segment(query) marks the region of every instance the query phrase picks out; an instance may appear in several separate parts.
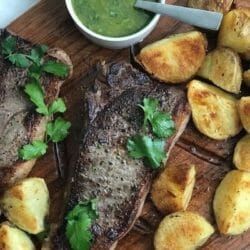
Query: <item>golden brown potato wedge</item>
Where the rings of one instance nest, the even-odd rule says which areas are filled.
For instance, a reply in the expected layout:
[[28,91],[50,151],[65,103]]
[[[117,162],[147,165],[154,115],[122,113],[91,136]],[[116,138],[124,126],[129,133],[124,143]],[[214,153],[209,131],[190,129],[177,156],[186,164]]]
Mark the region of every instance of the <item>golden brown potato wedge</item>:
[[198,130],[202,133],[211,138],[219,140],[223,140],[236,135],[241,131],[242,127],[238,111],[237,99],[225,92],[216,87],[197,80],[194,80],[189,83],[188,88],[188,100],[191,107],[192,115],[194,123]]
[[224,1],[218,0],[189,0],[188,2],[188,6],[193,8],[202,9],[213,11],[221,12],[224,13],[229,11],[232,5],[233,1],[234,0],[222,0]]
[[243,76],[243,80],[245,84],[249,87],[250,87],[250,69],[245,71],[244,70]]
[[146,70],[156,78],[165,82],[180,83],[186,81],[192,77],[197,72],[201,65],[205,57],[207,45],[207,41],[203,34],[199,32],[195,31],[190,31],[192,32],[183,33],[171,36],[162,40],[153,43],[143,48],[139,53],[138,58],[141,63]]
[[164,218],[161,222],[155,234],[154,245],[156,250],[192,250],[196,249],[205,243],[210,236],[214,233],[213,227],[201,216],[196,213],[190,212],[184,211],[186,212],[177,212],[169,215]]
[[7,222],[5,222],[0,225],[0,249],[3,250],[35,250],[35,247],[28,235],[19,229],[13,226]]
[[224,16],[219,33],[218,38],[218,45],[231,48],[237,52],[243,55],[244,58],[249,59],[250,59],[250,9],[246,9],[241,8],[243,9],[236,9],[229,12]]
[[240,234],[245,231],[250,227],[250,173],[248,172],[237,170],[233,170],[228,173],[219,185],[216,191],[213,203],[214,212],[219,231],[223,234],[228,235],[235,235]]
[[250,132],[250,96],[246,96],[241,98],[238,105],[238,109],[241,121],[244,128],[249,134]]
[[250,172],[250,135],[247,135],[240,139],[236,145],[234,152],[233,158],[233,162],[237,169],[242,170]]
[[187,209],[187,207],[191,198],[193,189],[195,182],[195,175],[196,173],[194,165],[187,165],[184,164],[180,165],[168,165],[159,175],[155,180],[152,186],[151,192],[151,196],[153,201],[155,205],[162,213],[166,214],[170,212],[175,212]]
[[3,196],[0,201],[1,206],[3,210],[4,215],[14,224],[25,231],[30,233],[35,234],[39,233],[43,231],[45,227],[44,222],[45,217],[49,211],[49,193],[45,181],[41,178],[32,177],[25,179],[6,190]]
[[203,63],[197,74],[198,75],[211,81],[216,85],[221,88],[229,92],[238,94],[240,91],[242,79],[242,70],[240,58],[238,54],[232,50],[228,48],[224,48],[220,47],[222,48],[218,48],[207,54]]

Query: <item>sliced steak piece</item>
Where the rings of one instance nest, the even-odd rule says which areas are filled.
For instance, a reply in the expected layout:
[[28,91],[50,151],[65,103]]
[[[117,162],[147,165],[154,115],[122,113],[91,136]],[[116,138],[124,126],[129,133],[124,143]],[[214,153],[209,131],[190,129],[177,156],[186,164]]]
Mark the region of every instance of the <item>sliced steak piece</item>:
[[[18,160],[18,150],[21,146],[30,142],[34,139],[43,139],[47,120],[35,112],[34,108],[23,91],[23,87],[27,79],[27,69],[18,68],[3,58],[2,54],[0,52],[0,180],[0,190],[7,185],[14,183],[15,181],[28,175],[30,171],[35,163],[35,160],[25,161]],[[51,103],[58,95],[63,80],[56,77],[45,75],[42,78],[42,82],[45,92],[45,99],[47,103]],[[72,69],[70,60],[66,53],[59,49],[49,49],[47,57],[49,58],[53,58],[61,61],[69,65]],[[17,40],[17,51],[29,52],[34,45],[16,36]],[[5,30],[0,30],[0,42],[10,34]]]
[[[91,87],[86,92],[86,112],[88,120],[76,158],[72,161],[71,166],[73,173],[70,179],[69,197],[67,211],[71,209],[78,203],[97,197],[98,201],[97,208],[99,216],[92,228],[94,237],[92,249],[99,250],[112,249],[118,240],[124,236],[131,228],[139,215],[149,190],[153,173],[149,168],[145,167],[142,160],[136,160],[129,157],[126,151],[126,142],[130,136],[140,131],[143,121],[143,112],[137,105],[142,103],[144,97],[154,97],[160,101],[162,111],[170,112],[177,125],[177,133],[166,142],[166,154],[170,151],[173,144],[185,128],[190,116],[190,111],[187,102],[185,91],[180,88],[164,85],[152,80],[145,74],[133,68],[129,63],[116,63],[112,64],[99,66],[95,80],[90,83]],[[53,240],[53,249],[70,249],[64,234],[65,229],[63,225]]]

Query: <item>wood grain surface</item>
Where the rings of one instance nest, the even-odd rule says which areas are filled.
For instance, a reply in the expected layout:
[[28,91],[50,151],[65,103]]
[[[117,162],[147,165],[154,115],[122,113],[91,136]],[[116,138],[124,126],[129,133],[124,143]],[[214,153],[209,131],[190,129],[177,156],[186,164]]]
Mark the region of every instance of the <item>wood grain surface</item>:
[[[51,198],[51,211],[50,222],[56,223],[62,210],[64,202],[62,195],[65,184],[67,180],[67,164],[76,146],[81,128],[81,107],[83,92],[83,81],[89,70],[98,62],[103,60],[107,61],[122,60],[130,61],[130,56],[129,49],[119,50],[110,50],[99,47],[86,40],[75,27],[71,19],[68,14],[63,0],[42,0],[39,4],[10,25],[8,29],[18,35],[34,43],[44,43],[51,47],[59,47],[65,50],[71,58],[74,66],[74,73],[71,79],[66,81],[61,90],[61,95],[66,101],[68,108],[66,115],[73,124],[70,135],[64,145],[62,145],[60,154],[64,157],[60,161],[64,168],[64,173],[60,174],[58,170],[58,160],[55,155],[55,149],[50,145],[49,153],[38,161],[31,174],[33,176],[39,176],[45,178],[49,186]],[[212,201],[216,187],[228,171],[233,168],[232,163],[232,154],[235,143],[243,134],[226,141],[218,141],[212,140],[200,134],[190,122],[184,133],[174,148],[169,160],[169,164],[179,165],[184,163],[191,164],[195,164],[197,172],[197,180],[195,185],[194,192],[188,210],[198,212],[206,218],[216,227],[212,210]],[[152,203],[149,195],[145,204],[142,214],[129,234],[118,243],[117,250],[149,250],[153,249],[153,237],[155,229],[159,223],[163,215],[158,212]],[[241,235],[234,237],[227,237],[221,236],[216,232],[210,240],[200,249],[213,250],[245,250],[250,249],[250,230]],[[157,27],[145,41],[144,43],[148,43],[174,33],[190,30],[192,27],[183,24],[171,18],[162,17]],[[207,33],[212,48],[215,35],[215,33]],[[182,5],[186,5],[186,0],[174,1],[167,2]]]

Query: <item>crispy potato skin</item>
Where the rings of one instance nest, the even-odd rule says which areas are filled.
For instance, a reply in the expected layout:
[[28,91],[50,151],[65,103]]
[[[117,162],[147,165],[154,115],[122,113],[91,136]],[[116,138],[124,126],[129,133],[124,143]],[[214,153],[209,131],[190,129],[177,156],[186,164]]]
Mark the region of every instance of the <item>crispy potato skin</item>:
[[241,131],[242,127],[238,111],[237,99],[225,92],[216,87],[197,80],[194,80],[189,83],[188,88],[188,100],[191,107],[192,115],[194,123],[197,128],[200,132],[213,139],[222,140],[237,135]]
[[245,84],[249,87],[250,87],[250,69],[245,71],[244,70],[243,76],[243,80]]
[[235,9],[229,12],[224,16],[219,33],[218,38],[218,45],[231,48],[237,52],[243,55],[243,57],[249,60],[250,58],[250,9],[244,8],[240,9]]
[[18,229],[6,222],[5,222],[0,225],[0,249],[3,250],[35,250],[35,247],[28,235],[22,231]]
[[189,0],[188,2],[188,6],[194,8],[203,9],[207,10],[220,12],[224,13],[229,11],[232,5],[233,1],[233,0],[197,0]]
[[156,250],[191,250],[196,249],[200,246],[204,244],[207,240],[214,232],[213,227],[201,216],[196,213],[185,211],[187,212],[177,212],[169,215],[164,218],[161,222],[155,234],[154,245]]
[[191,78],[197,72],[203,61],[205,57],[207,45],[207,41],[203,34],[196,31],[191,32],[183,33],[171,36],[162,40],[153,43],[143,48],[139,53],[138,58],[141,63],[146,70],[156,78],[165,82],[178,83],[184,82]]
[[168,165],[159,175],[154,181],[151,191],[151,197],[156,207],[164,214],[170,213],[171,212],[175,212],[186,209],[191,198],[192,193],[195,182],[195,175],[196,173],[194,165],[187,165],[183,164],[178,166],[174,165]]
[[244,128],[249,134],[250,132],[250,96],[246,96],[248,97],[242,97],[239,102],[238,108],[241,121]]
[[222,48],[222,47],[214,50],[207,54],[203,63],[197,74],[198,75],[205,78],[210,80],[216,85],[221,88],[229,92],[237,94],[240,92],[241,85],[242,79],[242,70],[240,58],[238,54],[232,50],[228,48]]
[[6,190],[1,199],[0,202],[4,215],[14,224],[25,231],[30,233],[35,234],[39,233],[44,230],[44,221],[45,217],[48,213],[49,209],[49,193],[45,181],[41,178],[32,177],[25,179]]
[[250,172],[250,135],[246,135],[238,141],[235,148],[233,158],[233,162],[237,169],[241,170]]
[[247,230],[250,226],[250,173],[243,171],[237,170],[233,170],[227,174],[218,187],[215,194],[213,205],[215,216],[219,231],[223,234],[228,235],[237,235],[242,233]]

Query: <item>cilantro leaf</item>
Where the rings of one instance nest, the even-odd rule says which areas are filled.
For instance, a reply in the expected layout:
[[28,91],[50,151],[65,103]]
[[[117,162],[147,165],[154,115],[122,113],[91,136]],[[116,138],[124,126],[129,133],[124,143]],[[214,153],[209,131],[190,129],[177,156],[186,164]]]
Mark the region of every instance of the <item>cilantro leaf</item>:
[[19,53],[14,53],[10,55],[9,54],[8,58],[10,62],[18,67],[24,68],[28,68],[30,66],[30,62],[27,58],[26,55]]
[[153,98],[144,98],[143,101],[143,105],[138,105],[143,109],[144,113],[144,125],[143,123],[144,129],[147,124],[147,121],[152,119],[153,115],[157,108],[159,104],[158,100]]
[[31,53],[30,55],[26,55],[29,59],[33,61],[36,65],[40,65],[41,64],[41,60],[45,53],[47,52],[48,48],[46,45],[38,45],[40,46],[35,46],[37,47],[32,48]]
[[47,125],[47,133],[52,141],[56,143],[57,142],[62,141],[66,137],[68,133],[68,129],[70,128],[71,124],[69,121],[67,121],[60,117],[58,117],[55,121],[49,122]]
[[31,54],[30,57],[35,63],[39,64],[42,58],[47,51],[48,49],[49,48],[45,45],[39,45],[41,46],[37,46],[31,50]]
[[143,101],[143,105],[138,105],[143,109],[144,113],[144,129],[147,124],[148,121],[151,125],[154,134],[161,138],[166,138],[172,136],[175,131],[175,124],[170,114],[166,112],[163,112],[157,111],[159,104],[158,100],[154,98],[144,98]]
[[68,221],[68,223],[66,229],[66,235],[73,250],[83,250],[90,249],[92,237],[92,235],[89,229],[90,229],[91,225],[91,220],[88,216],[88,215],[83,213],[83,214],[78,215],[77,219],[73,221]]
[[153,116],[151,120],[152,129],[154,133],[155,134],[160,138],[165,138],[169,137],[173,135],[175,131],[175,124],[171,117],[172,116],[168,113],[162,112],[156,112]]
[[145,159],[149,166],[153,168],[154,169],[159,168],[162,161],[165,160],[166,156],[165,147],[165,141],[163,140],[157,139],[153,140],[148,136],[142,135],[136,134],[138,135],[133,136],[128,140],[127,144],[127,148],[129,156],[138,159],[146,157],[145,158]]
[[94,199],[87,202],[76,205],[68,214],[66,218],[66,236],[73,250],[85,250],[90,249],[92,237],[91,230],[91,226],[93,222],[97,217],[96,208],[96,199]]
[[15,38],[11,36],[7,36],[4,40],[3,39],[1,43],[2,53],[5,55],[9,55],[15,51],[16,45],[16,40]]
[[51,105],[49,107],[49,113],[50,115],[58,112],[62,113],[66,111],[66,106],[62,98],[57,98],[57,99],[53,101]]
[[35,79],[35,81],[40,81],[39,79],[41,75],[41,73],[42,71],[40,66],[36,64],[32,64],[29,68],[28,71],[28,75],[30,79]]
[[30,99],[36,106],[36,111],[41,114],[48,115],[48,109],[44,101],[44,94],[41,86],[39,82],[38,81],[34,81],[30,83],[27,83],[24,88],[24,92],[28,95]]
[[35,140],[30,144],[25,145],[20,149],[19,150],[19,157],[24,160],[29,160],[38,158],[46,153],[47,147],[48,147],[43,141],[39,140]]
[[56,76],[61,77],[67,77],[69,73],[69,66],[63,63],[52,61],[51,60],[42,65],[42,70],[48,73],[50,73]]

